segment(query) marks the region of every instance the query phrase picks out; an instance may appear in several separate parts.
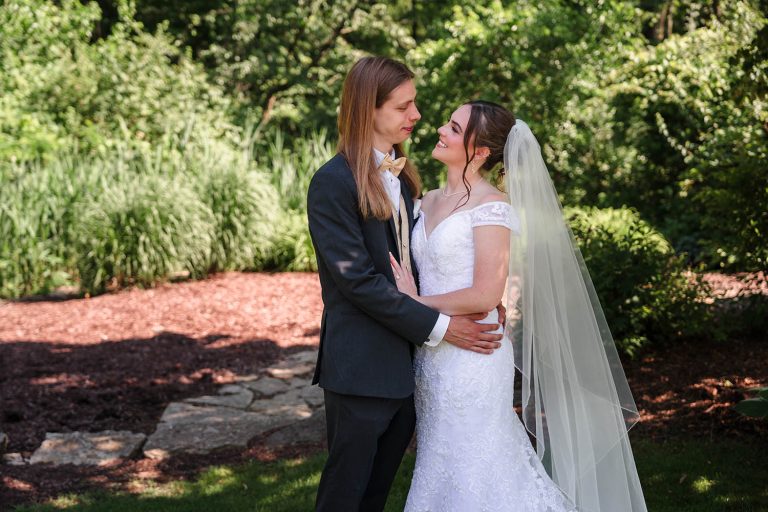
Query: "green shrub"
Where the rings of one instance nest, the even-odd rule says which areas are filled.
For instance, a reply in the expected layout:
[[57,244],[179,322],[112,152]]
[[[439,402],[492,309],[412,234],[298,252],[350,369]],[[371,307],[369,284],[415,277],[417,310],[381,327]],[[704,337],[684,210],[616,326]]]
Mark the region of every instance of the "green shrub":
[[203,67],[180,49],[161,27],[154,33],[148,33],[134,18],[135,10],[131,0],[118,0],[119,20],[102,39],[95,33],[102,16],[97,3],[68,0],[54,3],[43,0],[11,0],[0,6],[0,158],[22,161],[45,157],[76,142],[81,152],[94,152],[128,141],[156,145],[169,133],[178,134],[183,130],[189,118],[194,117],[209,131],[220,135],[233,129],[227,118],[228,102],[221,89],[209,83]]
[[214,233],[215,219],[209,208],[200,200],[191,187],[180,180],[152,176],[139,177],[132,182],[118,181],[105,186],[94,203],[83,209],[85,214],[78,226],[75,239],[78,269],[83,290],[92,293],[102,292],[108,287],[134,284],[148,286],[177,272],[187,271],[193,277],[206,275]]
[[294,271],[317,271],[316,258],[309,233],[306,214],[302,212],[289,212],[284,213],[282,221],[276,232],[273,251],[271,257],[266,263],[266,267],[277,270]]
[[281,219],[277,195],[265,176],[261,174],[236,168],[219,172],[212,172],[202,180],[203,185],[200,195],[214,214],[215,225],[211,251],[210,270],[260,270],[275,250],[274,244],[276,225]]
[[[733,271],[760,271],[768,264],[768,214],[764,206],[768,201],[768,140],[766,99],[768,92],[768,24],[765,7],[759,7],[757,2],[735,1],[726,9],[707,13],[702,3],[680,2],[679,7],[693,9],[686,23],[677,24],[675,33],[654,44],[635,38],[636,44],[612,47],[613,62],[602,59],[586,60],[571,88],[573,96],[555,118],[544,126],[558,127],[551,137],[542,141],[549,163],[559,177],[558,190],[572,203],[606,206],[632,205],[680,250],[686,250],[692,260],[704,262],[709,268]],[[641,34],[640,29],[627,34]],[[607,48],[601,39],[594,39]]]
[[619,348],[626,353],[631,354],[648,342],[670,341],[677,338],[709,334],[709,314],[703,301],[705,289],[701,281],[686,270],[681,257],[676,255],[668,241],[639,217],[636,211],[628,209],[567,208],[566,213],[568,221],[584,257],[612,333]]

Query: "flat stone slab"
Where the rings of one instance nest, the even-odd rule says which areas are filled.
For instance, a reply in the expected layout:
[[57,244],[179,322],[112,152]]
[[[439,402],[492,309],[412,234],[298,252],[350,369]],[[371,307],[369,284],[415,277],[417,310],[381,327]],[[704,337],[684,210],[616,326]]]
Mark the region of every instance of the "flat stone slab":
[[267,415],[235,409],[230,407],[196,406],[189,403],[174,402],[167,407],[155,431],[149,438],[144,447],[144,455],[157,460],[178,453],[204,454],[220,448],[235,447],[245,448],[250,439],[269,430],[289,423],[296,420],[288,415]]
[[271,377],[279,379],[292,379],[295,377],[309,374],[314,371],[315,367],[314,364],[303,363],[299,364],[294,364],[289,366],[282,364],[267,368],[266,371]]
[[291,388],[286,392],[278,394],[269,399],[255,399],[247,409],[269,415],[284,414],[289,414],[296,419],[305,419],[311,415],[313,409],[320,407],[324,404],[324,395],[322,389],[316,386],[304,386],[297,388]]
[[237,394],[241,393],[247,389],[242,386],[234,384],[228,384],[230,385],[225,385],[219,389],[218,394],[221,395],[230,395]]
[[299,422],[294,423],[272,433],[264,439],[264,445],[271,448],[299,444],[323,442],[326,438],[326,431],[325,414],[324,409],[320,409],[313,412],[313,414],[308,418]]
[[227,385],[219,390],[219,395],[195,397],[184,400],[184,402],[201,405],[207,405],[221,407],[229,407],[243,409],[247,407],[253,399],[253,392],[243,387],[234,385]]
[[268,398],[280,393],[284,392],[290,389],[290,385],[289,382],[283,379],[278,379],[270,377],[263,377],[255,381],[242,383],[242,385],[253,391],[258,398]]
[[318,352],[317,350],[307,350],[295,353],[288,357],[281,363],[277,366],[281,367],[285,366],[286,367],[305,364],[310,364],[314,366],[317,360]]
[[245,383],[254,381],[258,380],[261,376],[258,374],[247,374],[243,375],[238,375],[234,377],[235,382],[241,383]]
[[266,369],[267,372],[271,377],[279,379],[291,379],[298,376],[302,376],[310,374],[314,372],[317,355],[317,350],[307,350],[293,354],[285,359]]
[[47,433],[42,445],[35,451],[30,459],[31,464],[43,463],[85,465],[103,465],[114,461],[118,459],[131,457],[137,452],[146,438],[144,434],[125,431],[105,431],[94,433],[81,432],[63,433]]
[[289,380],[285,381],[291,388],[295,388],[312,386],[311,380],[310,376],[301,376],[299,377],[295,377]]
[[29,464],[29,460],[25,459],[20,453],[16,452],[8,453],[2,455],[2,462],[5,464],[15,466],[20,466]]
[[324,393],[323,389],[315,385],[306,385],[295,388],[299,390],[299,395],[311,408],[318,408],[324,405]]
[[282,423],[286,424],[306,419],[312,415],[313,411],[311,407],[302,400],[287,400],[266,399],[262,400],[256,400],[249,406],[249,410],[257,413],[265,417],[271,417],[280,418]]

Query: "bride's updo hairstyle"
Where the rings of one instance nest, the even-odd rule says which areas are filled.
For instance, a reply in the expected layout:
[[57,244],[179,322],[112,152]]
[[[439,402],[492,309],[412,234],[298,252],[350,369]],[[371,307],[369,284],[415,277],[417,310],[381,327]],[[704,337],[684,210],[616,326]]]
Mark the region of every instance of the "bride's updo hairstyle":
[[[458,208],[468,203],[471,189],[466,174],[470,163],[475,156],[478,147],[488,147],[489,154],[479,171],[491,172],[498,164],[503,162],[504,149],[508,135],[515,123],[515,116],[508,110],[502,106],[492,102],[480,100],[475,100],[465,104],[471,107],[470,116],[465,130],[463,142],[465,150],[466,160],[462,175],[462,179],[467,192],[466,200],[457,207]],[[474,136],[474,146],[471,156],[469,150],[470,142]],[[500,173],[503,175],[503,168]]]

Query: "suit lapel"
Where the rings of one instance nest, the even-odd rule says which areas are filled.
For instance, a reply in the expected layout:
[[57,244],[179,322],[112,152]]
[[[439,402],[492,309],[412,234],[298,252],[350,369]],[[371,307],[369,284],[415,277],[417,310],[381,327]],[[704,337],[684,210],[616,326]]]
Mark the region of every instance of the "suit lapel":
[[403,180],[400,177],[401,188],[401,192],[406,208],[410,241],[409,245],[410,251],[411,266],[415,281],[418,283],[418,269],[413,254],[413,230],[415,223],[413,212],[413,199],[410,191]]
[[405,184],[404,180],[400,180],[400,193],[403,197],[403,202],[405,202],[405,210],[407,214],[408,220],[408,233],[413,234],[413,227],[414,223],[413,216],[413,199],[411,196],[411,192]]
[[[399,245],[395,223],[395,213],[393,210],[393,214],[387,222],[389,228],[389,232],[391,236],[391,246],[397,248]],[[399,261],[399,251],[395,250],[393,253]]]
[[413,212],[413,200],[411,196],[410,192],[404,181],[400,179],[401,190],[401,194],[403,198],[406,208],[407,216],[409,227],[408,227],[410,235],[413,230],[414,225]]

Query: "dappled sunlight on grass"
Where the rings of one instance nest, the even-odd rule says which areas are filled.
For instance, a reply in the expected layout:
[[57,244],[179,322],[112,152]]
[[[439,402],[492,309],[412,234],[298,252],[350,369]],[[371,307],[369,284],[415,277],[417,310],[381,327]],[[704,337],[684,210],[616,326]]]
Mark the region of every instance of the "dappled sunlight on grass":
[[187,482],[182,481],[170,482],[162,485],[152,481],[142,481],[139,488],[142,490],[138,493],[149,497],[156,497],[160,498],[165,497],[172,497],[182,493]]
[[711,488],[715,485],[715,481],[703,476],[696,479],[692,484],[692,489],[697,492],[702,493],[709,492]]
[[665,443],[655,443],[643,440],[634,442],[633,447],[649,511],[657,512],[756,512],[768,510],[768,494],[765,483],[768,479],[768,469],[757,458],[757,454],[768,449],[764,441],[758,441],[763,447],[759,448],[750,443],[723,440],[716,443],[690,440]]
[[272,484],[277,483],[278,479],[277,475],[272,474],[270,475],[262,475],[258,477],[258,481],[259,483],[268,484]]
[[254,462],[239,466],[216,466],[205,471],[194,482],[178,481],[159,485],[150,481],[140,484],[141,491],[134,494],[99,491],[78,496],[73,495],[56,499],[44,505],[21,507],[18,511],[43,511],[74,510],[90,512],[105,511],[114,512],[206,511],[215,510],[279,511],[308,510],[312,508],[324,458],[323,454],[309,459],[293,459],[269,463]]
[[[81,496],[67,495],[42,506],[17,508],[17,512],[79,511],[90,512],[163,512],[190,511],[207,512],[211,510],[289,512],[312,509],[326,454],[319,454],[311,457],[290,459],[267,463],[256,461],[239,466],[218,466],[210,468],[192,482],[180,481],[163,484],[145,483],[141,492],[134,494],[98,492]],[[690,440],[671,443],[657,443],[645,440],[634,440],[633,447],[648,507],[653,512],[757,512],[768,510],[768,468],[755,456],[768,448],[762,440],[757,442],[764,445],[756,448],[754,439],[749,442],[721,441],[714,443]],[[407,496],[415,458],[413,454],[407,454],[397,475],[387,503],[386,512],[402,511]]]
[[229,487],[236,485],[239,479],[232,468],[224,467],[215,467],[210,469],[200,478],[196,487],[200,489],[202,495],[211,496],[223,492]]
[[297,467],[302,465],[306,462],[306,458],[302,457],[298,457],[296,458],[285,461],[285,465],[288,467]]
[[75,495],[64,495],[52,500],[51,505],[57,508],[64,509],[76,506],[83,503],[83,499]]

